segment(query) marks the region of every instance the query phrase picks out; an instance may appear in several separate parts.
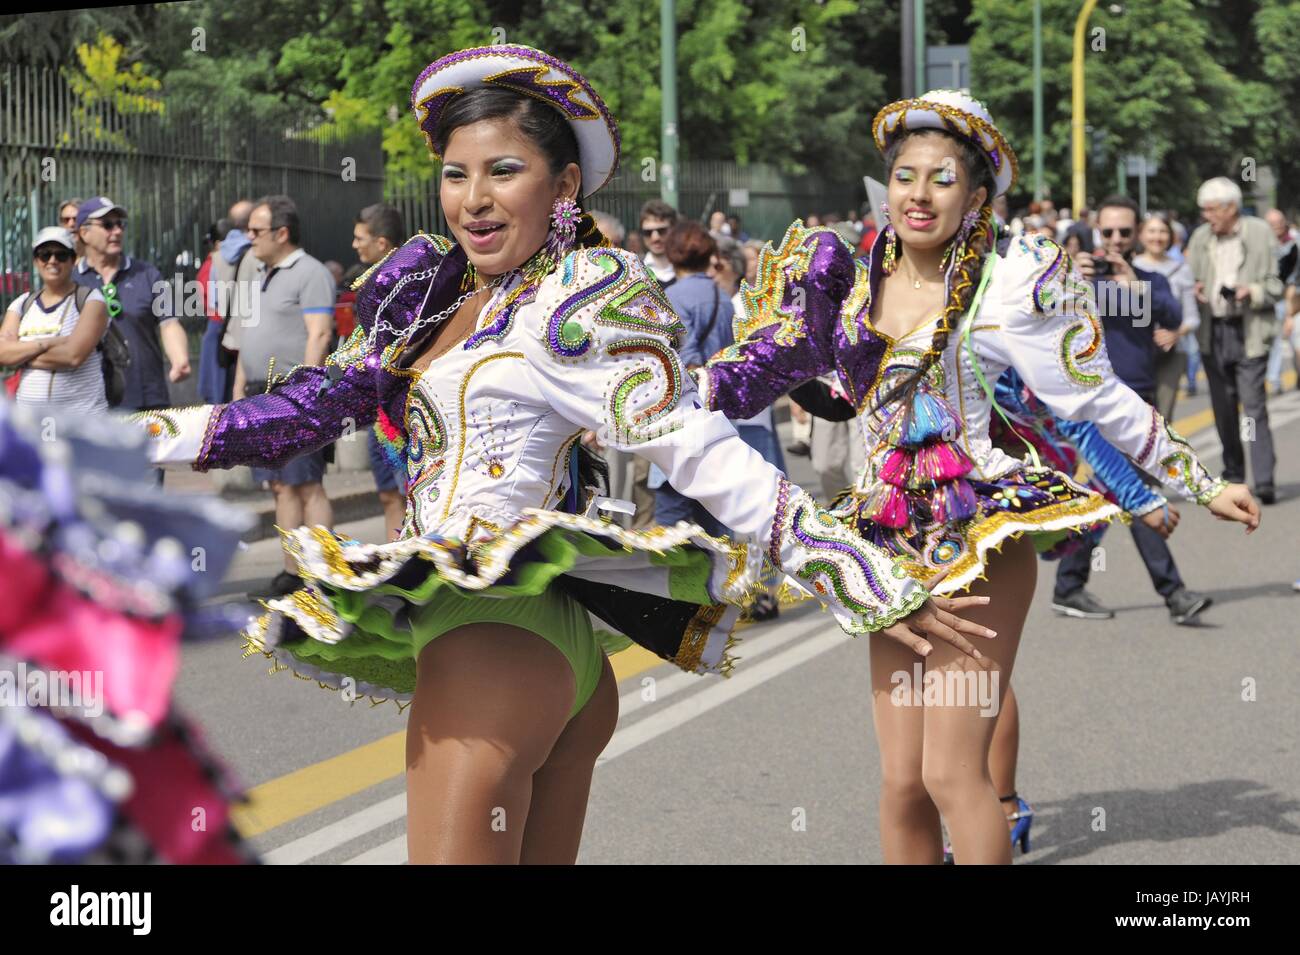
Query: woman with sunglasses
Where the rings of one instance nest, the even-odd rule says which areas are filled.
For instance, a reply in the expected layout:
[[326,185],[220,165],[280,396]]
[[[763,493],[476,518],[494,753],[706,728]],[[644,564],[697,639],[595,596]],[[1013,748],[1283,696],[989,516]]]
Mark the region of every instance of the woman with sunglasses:
[[[1104,437],[1177,495],[1204,505],[1217,517],[1257,528],[1260,513],[1247,488],[1211,476],[1185,440],[1113,373],[1089,284],[1083,283],[1063,250],[1045,235],[1018,236],[1003,255],[995,251],[991,202],[1014,184],[1017,158],[982,104],[958,91],[940,90],[885,106],[872,125],[888,176],[889,220],[865,263],[831,230],[792,225],[781,243],[764,251],[756,285],[742,292],[747,314],[737,319],[737,344],[710,359],[697,378],[707,406],[741,419],[814,377],[836,371],[857,412],[868,460],[855,486],[831,507],[832,514],[893,555],[908,573],[948,595],[968,588],[993,600],[969,614],[998,633],[978,660],[949,644],[936,644],[921,664],[904,646],[872,638],[873,711],[882,761],[881,836],[886,862],[939,863],[943,857],[940,817],[947,823],[958,863],[1010,863],[1006,816],[988,768],[995,713],[960,694],[931,693],[931,686],[981,685],[1000,701],[1007,690],[1036,579],[1036,547],[1118,515],[1119,507],[1052,468],[1031,465],[990,444],[995,381],[1010,366],[1051,410],[1069,420],[1093,420]],[[910,675],[916,665],[926,672],[913,692],[899,692],[896,674]]]
[[102,292],[79,287],[72,278],[76,256],[73,235],[62,227],[47,227],[37,235],[33,248],[35,268],[42,282],[40,290],[22,294],[11,303],[0,326],[0,365],[19,367],[18,382],[12,393],[17,402],[56,405],[72,410],[94,412],[108,409],[99,345],[107,329],[108,316]]

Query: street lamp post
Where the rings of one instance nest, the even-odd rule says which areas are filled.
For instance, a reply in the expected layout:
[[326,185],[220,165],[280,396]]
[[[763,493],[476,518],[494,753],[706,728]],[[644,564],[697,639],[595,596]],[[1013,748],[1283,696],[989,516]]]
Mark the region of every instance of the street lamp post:
[[1085,68],[1084,64],[1085,38],[1087,20],[1099,0],[1085,0],[1076,20],[1074,33],[1072,81],[1072,211],[1076,219],[1086,203],[1085,106]]
[[677,169],[678,119],[676,81],[675,18],[674,0],[661,0],[661,108],[662,140],[660,170],[661,198],[674,209],[678,208]]
[[1036,201],[1043,199],[1043,95],[1042,72],[1042,27],[1041,0],[1034,0],[1033,9],[1033,147],[1034,151],[1033,172],[1033,194]]
[[915,82],[916,95],[921,97],[927,90],[926,74],[927,67],[925,17],[925,0],[913,0],[915,9],[914,38],[915,49],[914,58],[916,75]]

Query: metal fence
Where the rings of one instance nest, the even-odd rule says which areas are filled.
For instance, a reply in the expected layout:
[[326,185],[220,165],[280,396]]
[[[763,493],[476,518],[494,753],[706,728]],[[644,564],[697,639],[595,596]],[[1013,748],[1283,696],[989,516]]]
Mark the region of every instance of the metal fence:
[[[59,204],[69,197],[109,196],[129,212],[126,252],[156,264],[166,277],[192,278],[200,263],[203,235],[236,198],[282,192],[296,200],[302,219],[302,245],[320,260],[336,259],[346,267],[356,260],[350,246],[355,213],[383,197],[403,211],[407,231],[447,232],[437,200],[436,176],[424,183],[385,177],[379,136],[374,134],[345,140],[305,126],[267,127],[244,116],[196,115],[165,108],[162,113],[132,113],[105,99],[91,104],[75,94],[61,70],[6,65],[0,75],[0,309],[32,283],[31,238],[44,226],[56,224]],[[705,220],[716,209],[741,216],[743,231],[756,238],[776,239],[793,218],[832,211],[842,216],[864,199],[861,182],[830,183],[810,176],[787,176],[768,165],[687,161],[678,168],[679,209],[684,216]],[[638,228],[641,204],[660,195],[660,183],[643,179],[639,169],[627,167],[587,205],[617,216],[629,231]]]
[[[811,176],[791,176],[765,164],[742,165],[724,161],[689,161],[678,164],[679,213],[704,223],[715,209],[740,217],[743,231],[752,238],[778,240],[793,219],[834,212],[842,218],[866,199],[861,180],[834,184]],[[608,212],[618,218],[629,232],[638,228],[640,208],[648,200],[660,197],[660,183],[642,179],[640,170],[625,167],[598,193],[583,205],[589,209]],[[437,199],[437,177],[426,183],[389,179],[385,184],[385,198],[402,212],[408,233],[419,230],[446,234],[446,226]]]
[[60,71],[8,65],[0,73],[0,303],[0,309],[31,281],[31,239],[40,228],[57,223],[58,204],[70,197],[109,196],[129,212],[126,252],[156,264],[165,276],[192,277],[201,261],[202,236],[236,198],[285,193],[296,201],[302,218],[302,244],[316,257],[350,263],[352,227],[357,210],[380,199],[383,183],[382,152],[378,134],[344,140],[303,126],[267,128],[241,116],[135,113],[124,113],[107,101],[90,104],[75,94]]

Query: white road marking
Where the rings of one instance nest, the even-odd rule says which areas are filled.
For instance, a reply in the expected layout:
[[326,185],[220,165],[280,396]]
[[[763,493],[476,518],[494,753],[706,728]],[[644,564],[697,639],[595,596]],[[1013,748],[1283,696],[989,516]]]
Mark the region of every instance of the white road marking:
[[[681,702],[648,715],[617,731],[596,765],[602,765],[799,664],[850,639],[828,617],[818,616],[791,622],[766,635],[742,642],[745,663],[727,680],[703,680],[693,674],[679,672],[656,682],[654,701],[645,701],[639,688],[624,694],[620,700],[620,721],[629,714],[653,705],[697,685],[703,689]],[[405,816],[406,794],[398,794],[343,818],[264,854],[265,863],[286,865],[302,863]],[[345,864],[399,864],[406,861],[406,845],[404,836],[348,860]],[[796,647],[763,664],[755,666],[754,661],[793,641]],[[705,697],[717,696],[715,702],[696,702]]]
[[[794,647],[763,663],[739,668],[730,680],[703,682],[696,675],[679,672],[656,682],[654,701],[644,700],[640,686],[620,696],[620,719],[696,685],[704,689],[669,707],[646,716],[617,731],[597,763],[597,768],[774,678],[840,645],[847,638],[828,619],[819,615],[809,627],[784,629],[743,643],[740,653],[748,664],[782,646],[799,640]],[[264,861],[274,864],[299,864],[404,816],[406,807],[406,795],[400,793],[265,854]],[[405,834],[348,859],[344,864],[405,864],[407,859]],[[1270,427],[1279,428],[1300,418],[1300,392],[1291,392],[1270,401]],[[1212,458],[1221,454],[1222,446],[1212,426],[1194,436],[1189,442],[1200,458]]]

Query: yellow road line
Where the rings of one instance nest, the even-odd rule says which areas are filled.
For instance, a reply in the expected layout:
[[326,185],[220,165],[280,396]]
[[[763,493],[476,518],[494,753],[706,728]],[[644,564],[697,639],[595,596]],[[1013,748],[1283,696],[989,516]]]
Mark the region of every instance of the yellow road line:
[[[233,823],[244,837],[255,836],[398,776],[405,772],[404,731],[398,732],[253,787],[248,794],[249,802],[233,812]],[[617,680],[621,682],[664,663],[659,657],[637,644],[611,656],[611,663]],[[1213,425],[1213,412],[1208,408],[1175,422],[1175,428],[1185,436]],[[1293,387],[1295,374],[1288,372],[1285,380],[1288,387]]]

